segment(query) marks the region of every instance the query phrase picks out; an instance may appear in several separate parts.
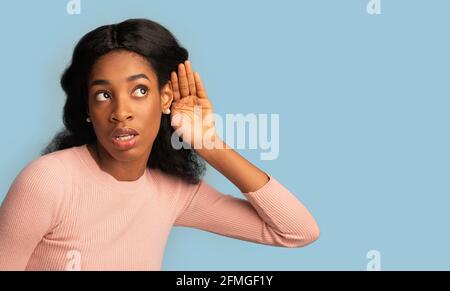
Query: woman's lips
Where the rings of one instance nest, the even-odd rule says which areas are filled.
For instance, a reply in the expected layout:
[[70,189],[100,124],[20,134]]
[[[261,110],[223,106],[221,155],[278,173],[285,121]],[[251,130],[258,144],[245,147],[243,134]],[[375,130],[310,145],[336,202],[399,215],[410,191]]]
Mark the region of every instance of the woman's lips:
[[119,127],[117,128],[116,128],[112,131],[111,136],[115,137],[118,136],[130,134],[137,135],[139,134],[136,130],[130,127]]
[[135,146],[137,141],[138,135],[128,135],[120,138],[116,136],[113,136],[112,139],[114,146],[120,150],[127,150]]

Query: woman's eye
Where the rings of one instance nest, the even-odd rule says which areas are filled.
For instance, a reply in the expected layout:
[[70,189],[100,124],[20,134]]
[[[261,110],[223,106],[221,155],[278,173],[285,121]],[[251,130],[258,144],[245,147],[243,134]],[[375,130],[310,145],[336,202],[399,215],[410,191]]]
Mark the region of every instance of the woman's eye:
[[135,96],[139,97],[143,97],[147,95],[148,91],[149,90],[145,87],[140,87],[136,89],[135,89],[132,95]]
[[109,98],[111,97],[109,93],[107,92],[99,92],[99,93],[95,95],[95,97],[98,101],[99,99],[100,98]]

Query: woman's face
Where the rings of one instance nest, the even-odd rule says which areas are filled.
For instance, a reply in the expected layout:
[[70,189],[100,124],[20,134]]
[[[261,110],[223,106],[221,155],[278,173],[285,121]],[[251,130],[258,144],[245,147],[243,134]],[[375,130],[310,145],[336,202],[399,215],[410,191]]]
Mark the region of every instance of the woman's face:
[[[121,161],[136,160],[140,158],[148,159],[154,141],[157,135],[160,125],[160,119],[163,110],[169,108],[173,98],[172,91],[168,83],[159,92],[157,75],[147,60],[138,54],[122,50],[108,53],[97,60],[93,67],[88,79],[88,111],[97,139],[98,146],[103,148],[114,158]],[[113,129],[127,127],[135,129],[139,135],[135,137],[137,143],[132,147],[125,150],[114,145],[112,138]]]

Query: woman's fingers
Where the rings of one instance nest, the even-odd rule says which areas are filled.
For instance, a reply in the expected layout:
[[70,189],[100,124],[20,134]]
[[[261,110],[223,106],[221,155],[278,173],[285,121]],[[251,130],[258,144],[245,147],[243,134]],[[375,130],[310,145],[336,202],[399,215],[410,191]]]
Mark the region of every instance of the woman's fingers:
[[184,64],[179,64],[178,69],[178,73],[179,87],[181,95],[181,98],[188,96],[189,96],[189,88],[186,70]]
[[197,96],[201,98],[207,99],[206,91],[205,90],[200,76],[197,72],[193,73],[191,64],[189,60],[184,61],[186,62],[178,64],[178,75],[175,71],[171,73],[171,80],[174,96],[175,101],[177,101],[184,97],[190,96]]
[[173,71],[171,74],[171,84],[173,92],[174,97],[174,101],[178,101],[180,99],[180,95],[178,79],[176,72]]
[[198,72],[195,72],[194,74],[195,84],[197,92],[197,96],[201,99],[207,99],[206,91],[205,90],[202,81]]
[[187,77],[190,94],[195,96],[197,94],[196,92],[196,88],[193,71],[192,72],[191,64],[189,60],[186,60],[185,62],[185,66]]

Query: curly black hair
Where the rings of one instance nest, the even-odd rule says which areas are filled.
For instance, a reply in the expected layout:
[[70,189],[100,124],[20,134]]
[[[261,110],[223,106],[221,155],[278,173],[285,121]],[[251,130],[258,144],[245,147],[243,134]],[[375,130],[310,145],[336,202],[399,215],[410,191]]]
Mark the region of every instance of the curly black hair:
[[[51,142],[41,151],[41,155],[64,149],[87,144],[96,144],[97,140],[92,124],[86,122],[88,104],[87,99],[87,78],[96,60],[102,56],[114,50],[127,50],[139,54],[149,61],[156,73],[158,80],[159,90],[168,82],[172,71],[176,71],[178,64],[188,59],[188,51],[180,45],[171,32],[156,22],[146,19],[129,19],[119,23],[101,26],[89,32],[81,38],[75,47],[70,65],[66,68],[61,78],[60,83],[67,97],[64,107],[63,118],[64,128],[54,136]],[[157,168],[169,174],[180,178],[192,184],[199,183],[206,170],[205,163],[190,147],[178,149],[173,148],[171,144],[171,137],[175,130],[171,125],[169,115],[162,114],[160,127],[152,148],[147,164],[147,168]]]

